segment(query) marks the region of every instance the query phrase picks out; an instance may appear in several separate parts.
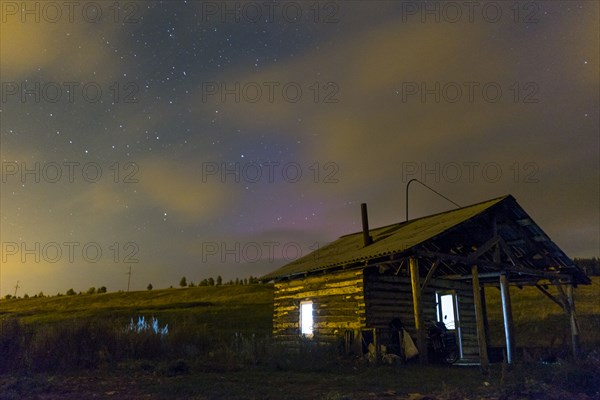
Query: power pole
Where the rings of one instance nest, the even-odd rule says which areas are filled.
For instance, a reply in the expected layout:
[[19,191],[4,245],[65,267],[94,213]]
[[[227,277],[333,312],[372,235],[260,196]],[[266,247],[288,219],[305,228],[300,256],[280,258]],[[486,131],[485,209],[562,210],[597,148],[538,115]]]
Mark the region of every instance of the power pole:
[[125,274],[129,275],[128,276],[128,281],[127,292],[131,291],[130,290],[130,283],[132,272],[132,268],[130,264],[129,268],[129,272]]
[[20,288],[19,283],[19,281],[17,281],[17,283],[15,287],[14,297],[16,298],[18,288]]

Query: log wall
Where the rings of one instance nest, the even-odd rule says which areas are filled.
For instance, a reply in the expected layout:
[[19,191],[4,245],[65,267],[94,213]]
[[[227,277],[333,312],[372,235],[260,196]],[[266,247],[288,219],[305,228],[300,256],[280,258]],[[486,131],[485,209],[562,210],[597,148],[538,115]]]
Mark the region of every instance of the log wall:
[[[417,338],[415,327],[410,278],[395,276],[375,274],[371,274],[366,270],[364,278],[364,287],[366,326],[370,328],[378,328],[384,332],[388,329],[393,318],[399,318],[415,342]],[[468,359],[477,359],[479,353],[478,348],[473,295],[471,285],[460,282],[432,279],[422,294],[424,327],[428,326],[431,321],[436,321],[436,302],[435,295],[436,291],[448,291],[453,290],[456,294],[463,351],[463,358]]]
[[365,308],[363,290],[363,270],[349,270],[347,271],[331,272],[326,274],[276,283],[274,294],[273,336],[282,341],[297,341],[300,336],[299,317],[299,306],[302,301],[309,300],[313,302],[314,341],[319,342],[334,342],[342,338],[346,330],[357,331],[365,325]]
[[[297,342],[300,337],[300,302],[309,300],[313,302],[314,341],[320,343],[333,343],[339,341],[347,330],[354,331],[357,338],[361,329],[368,328],[375,328],[383,333],[387,332],[392,318],[400,318],[405,328],[416,342],[410,278],[378,274],[368,270],[349,270],[275,283],[274,301],[273,336],[280,341]],[[430,321],[436,321],[436,307],[435,292],[453,290],[456,294],[463,352],[463,358],[477,360],[479,355],[476,330],[476,322],[472,289],[471,284],[446,280],[432,279],[422,294],[424,323],[426,328]]]

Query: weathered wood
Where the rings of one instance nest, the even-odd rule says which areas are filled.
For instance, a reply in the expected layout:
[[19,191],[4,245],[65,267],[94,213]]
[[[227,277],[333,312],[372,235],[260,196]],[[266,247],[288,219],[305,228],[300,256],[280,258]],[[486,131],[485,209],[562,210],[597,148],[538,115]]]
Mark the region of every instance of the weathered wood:
[[486,342],[489,346],[490,340],[490,333],[488,317],[487,306],[485,291],[485,287],[481,285],[480,286],[480,297],[482,309],[482,313],[484,324],[484,330],[485,334]]
[[432,266],[429,270],[421,286],[421,292],[426,287],[431,279],[432,279],[435,272],[441,260],[437,259],[436,260]]
[[535,287],[547,297],[558,305],[564,310],[565,310],[565,304],[559,300],[544,288],[543,287],[539,285],[535,285]]
[[362,271],[343,271],[322,275],[318,275],[290,281],[276,282],[275,287],[274,302],[273,335],[278,340],[291,335],[298,340],[300,336],[300,314],[299,305],[301,301],[308,300],[313,301],[313,322],[314,332],[312,340],[316,342],[335,340],[335,337],[343,336],[345,330],[352,329],[358,329],[364,325],[365,317],[365,309],[362,276]]
[[478,274],[478,269],[476,265],[473,265],[471,269],[474,302],[476,318],[476,323],[477,335],[480,359],[480,363],[483,368],[487,368],[489,364],[487,349],[487,345],[483,312]]
[[420,363],[425,364],[427,361],[427,349],[425,337],[425,331],[423,325],[423,310],[421,300],[421,288],[419,282],[420,278],[418,262],[417,258],[411,257],[409,261],[410,273],[413,301],[415,328],[417,335],[418,346],[420,358]]
[[574,293],[573,285],[569,284],[567,287],[567,295],[569,307],[568,308],[569,313],[571,330],[572,342],[572,349],[574,358],[578,358],[580,353],[579,325],[578,324],[575,307]]

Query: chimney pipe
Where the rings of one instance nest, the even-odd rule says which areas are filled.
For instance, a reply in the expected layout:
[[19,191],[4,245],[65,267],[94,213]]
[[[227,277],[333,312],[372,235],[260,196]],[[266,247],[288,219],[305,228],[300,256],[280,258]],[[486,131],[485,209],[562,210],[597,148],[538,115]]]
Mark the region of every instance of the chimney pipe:
[[365,247],[373,243],[372,238],[369,234],[368,216],[367,209],[367,204],[362,202],[361,207],[362,225],[363,231],[364,245]]

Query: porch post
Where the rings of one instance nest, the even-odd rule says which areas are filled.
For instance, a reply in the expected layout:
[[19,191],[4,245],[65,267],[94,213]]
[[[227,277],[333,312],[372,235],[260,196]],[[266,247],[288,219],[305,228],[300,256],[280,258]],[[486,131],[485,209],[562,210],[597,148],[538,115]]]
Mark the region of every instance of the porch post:
[[509,364],[513,363],[514,347],[513,322],[508,279],[506,272],[502,272],[500,276],[500,284],[502,304],[503,315],[506,345],[507,363]]
[[479,357],[482,368],[487,368],[489,363],[487,351],[487,345],[484,319],[482,301],[477,265],[473,265],[471,268],[472,282],[477,329],[477,335],[479,347]]
[[579,356],[580,351],[579,328],[575,309],[574,292],[573,285],[568,283],[567,287],[567,291],[568,311],[570,319],[571,333],[572,339],[573,357],[576,358]]
[[409,262],[411,281],[415,327],[417,335],[417,343],[420,359],[420,363],[424,364],[428,361],[427,352],[427,345],[425,336],[425,332],[423,328],[423,317],[421,297],[420,279],[419,272],[418,259],[414,257],[410,257]]
[[480,287],[482,311],[484,326],[485,338],[486,342],[489,346],[490,341],[489,330],[489,325],[487,309],[487,305],[485,291],[485,286],[480,286]]

